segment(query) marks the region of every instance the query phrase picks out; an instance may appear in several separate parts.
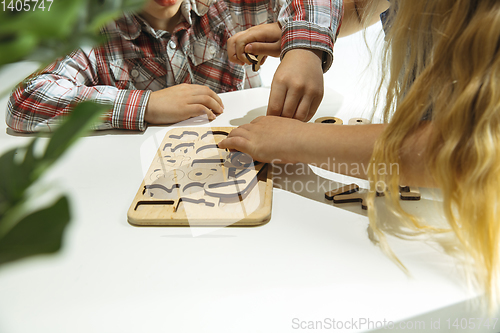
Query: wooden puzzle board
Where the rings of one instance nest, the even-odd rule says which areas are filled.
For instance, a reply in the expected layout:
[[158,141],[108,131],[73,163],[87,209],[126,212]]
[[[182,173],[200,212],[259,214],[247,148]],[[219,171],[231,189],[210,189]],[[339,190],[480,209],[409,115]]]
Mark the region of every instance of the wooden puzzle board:
[[134,225],[165,226],[257,226],[267,223],[271,217],[272,195],[272,168],[266,164],[255,162],[246,154],[218,148],[217,144],[229,134],[234,127],[217,127],[209,128],[196,127],[192,128],[177,128],[167,132],[141,185],[128,211],[128,222]]

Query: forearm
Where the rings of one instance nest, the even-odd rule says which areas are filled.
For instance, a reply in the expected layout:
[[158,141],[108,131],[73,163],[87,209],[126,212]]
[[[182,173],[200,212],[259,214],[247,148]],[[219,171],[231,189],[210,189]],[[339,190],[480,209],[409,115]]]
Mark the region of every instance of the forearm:
[[333,47],[340,24],[342,12],[342,0],[318,0],[312,1],[292,0],[288,0],[281,11],[278,19],[282,28],[281,51],[281,59],[289,50],[300,48],[321,51],[324,55],[323,71],[326,72],[333,62]]
[[12,94],[8,104],[6,119],[7,125],[15,131],[27,133],[41,131],[50,131],[61,122],[77,103],[84,101],[92,101],[99,104],[110,104],[110,110],[102,117],[104,121],[95,125],[93,129],[101,129],[120,128],[136,130],[145,130],[144,111],[149,95],[147,91],[128,89],[121,89],[112,85],[112,81],[103,84],[98,74],[94,49],[87,50],[78,50],[64,58],[56,61],[43,70],[34,74],[19,85]]
[[350,35],[359,31],[366,27],[374,24],[380,20],[380,14],[389,8],[389,2],[386,0],[344,0],[344,15],[341,28],[340,27],[339,37],[344,37]]
[[[314,165],[335,172],[359,178],[367,179],[370,168],[375,167],[370,162],[375,143],[387,126],[383,124],[359,125],[350,126],[346,125],[340,126],[324,124],[309,124],[304,124],[305,131],[301,135],[301,140],[298,140],[297,153],[298,161]],[[435,183],[428,172],[427,163],[425,159],[425,149],[432,127],[428,124],[423,124],[417,132],[408,136],[399,153],[400,161],[396,168],[400,178],[400,184],[427,187],[434,187]],[[386,170],[390,170],[390,166],[377,166]]]
[[51,75],[41,75],[30,82],[25,86],[21,85],[13,92],[8,104],[6,119],[7,125],[15,131],[27,133],[43,131],[50,131],[62,122],[65,116],[70,113],[73,107],[81,101],[92,101],[99,104],[110,104],[110,110],[102,116],[102,122],[94,125],[94,129],[104,129],[119,128],[137,130],[145,130],[144,111],[149,92],[137,90],[123,90],[110,86],[90,86],[79,85],[64,78],[56,78]]
[[[386,125],[341,125],[320,124],[309,123],[304,124],[306,129],[299,150],[300,162],[316,165],[322,168],[352,176],[367,179],[366,168],[355,168],[355,166],[368,165],[373,151],[375,141],[385,129]],[[338,167],[342,164],[342,168]]]

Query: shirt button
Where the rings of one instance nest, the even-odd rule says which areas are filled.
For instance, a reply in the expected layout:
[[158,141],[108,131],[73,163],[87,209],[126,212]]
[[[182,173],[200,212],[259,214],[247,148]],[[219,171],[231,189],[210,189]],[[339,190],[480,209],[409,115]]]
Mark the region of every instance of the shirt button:
[[176,47],[176,43],[172,40],[169,41],[169,46],[171,49],[175,49]]
[[213,55],[217,52],[217,48],[216,47],[212,45],[212,46],[209,47],[209,52]]
[[133,69],[130,74],[132,74],[130,75],[134,78],[137,78],[139,75],[139,71],[135,69]]

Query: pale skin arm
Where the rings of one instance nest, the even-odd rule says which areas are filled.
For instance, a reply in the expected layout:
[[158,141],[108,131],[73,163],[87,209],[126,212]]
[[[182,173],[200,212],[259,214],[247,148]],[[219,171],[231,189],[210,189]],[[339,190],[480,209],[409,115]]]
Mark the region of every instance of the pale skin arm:
[[341,28],[340,27],[339,37],[344,37],[360,31],[366,27],[374,24],[380,20],[380,14],[389,8],[389,2],[386,0],[344,0],[344,16]]
[[[219,143],[220,148],[234,149],[251,155],[253,159],[261,162],[284,163],[307,163],[355,177],[367,179],[367,175],[363,170],[367,170],[375,142],[385,129],[387,124],[358,125],[354,126],[306,123],[295,120],[278,117],[259,117],[250,123],[239,127],[231,132],[228,138]],[[400,153],[401,160],[400,173],[400,184],[425,187],[435,187],[432,177],[423,171],[427,168],[423,157],[428,137],[432,130],[432,126],[427,122],[423,122],[421,128],[406,140]],[[343,163],[342,167],[338,166]]]

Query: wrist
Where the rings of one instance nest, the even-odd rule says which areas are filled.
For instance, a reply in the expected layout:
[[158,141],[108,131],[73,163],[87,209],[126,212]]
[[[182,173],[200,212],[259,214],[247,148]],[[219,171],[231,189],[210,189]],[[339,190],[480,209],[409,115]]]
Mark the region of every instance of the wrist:
[[146,103],[146,107],[144,112],[144,121],[147,123],[154,123],[155,116],[154,115],[154,96],[155,92],[151,92],[148,97],[148,99]]
[[296,158],[296,163],[305,163],[309,164],[315,161],[315,148],[317,144],[315,140],[315,131],[318,129],[312,123],[308,123],[300,122],[299,129],[296,133],[300,133],[296,139],[296,145],[294,145],[295,148],[293,154]]
[[288,51],[284,54],[282,60],[287,59],[293,58],[297,58],[302,62],[304,62],[305,57],[307,62],[312,61],[312,62],[317,64],[318,65],[322,68],[323,64],[324,52],[321,50],[315,49],[297,48]]

